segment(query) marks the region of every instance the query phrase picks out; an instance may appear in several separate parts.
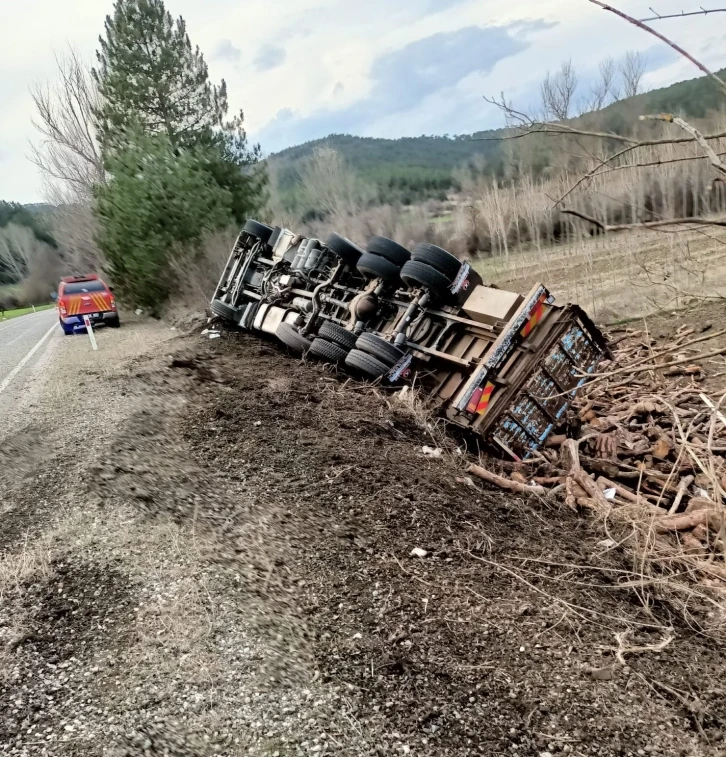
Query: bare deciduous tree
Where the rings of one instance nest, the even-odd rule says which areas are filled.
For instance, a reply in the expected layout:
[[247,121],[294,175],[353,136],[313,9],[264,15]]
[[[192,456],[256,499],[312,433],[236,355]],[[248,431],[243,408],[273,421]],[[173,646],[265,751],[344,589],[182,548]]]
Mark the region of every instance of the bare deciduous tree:
[[548,71],[540,88],[542,108],[548,119],[563,121],[569,119],[578,82],[578,78],[575,72],[571,59],[562,63],[560,68],[556,73],[552,74]]
[[642,79],[646,70],[646,60],[644,55],[640,52],[631,50],[627,52],[620,64],[620,71],[623,96],[627,98],[636,96],[642,92]]
[[361,210],[370,201],[370,193],[367,187],[349,167],[337,151],[328,147],[319,147],[314,150],[312,155],[302,172],[302,183],[310,206],[328,216],[338,216],[353,215]]
[[93,114],[98,105],[98,94],[94,81],[78,55],[72,48],[66,54],[57,56],[58,80],[54,85],[37,85],[30,91],[37,111],[37,118],[32,122],[41,135],[41,141],[33,146],[32,159],[40,170],[45,181],[51,185],[59,183],[67,190],[71,190],[78,200],[85,201],[91,198],[93,186],[105,179],[100,147],[97,141]]
[[608,104],[618,99],[619,95],[619,89],[616,83],[617,71],[616,60],[612,57],[607,57],[599,63],[599,74],[597,80],[590,86],[590,98],[585,101],[585,110],[594,111],[600,110]]
[[42,138],[33,146],[31,158],[39,169],[43,178],[47,200],[57,207],[53,221],[54,235],[66,252],[66,258],[74,270],[81,272],[100,268],[102,255],[95,241],[97,227],[91,205],[94,186],[105,181],[105,172],[93,116],[100,102],[95,82],[77,52],[70,47],[67,52],[56,57],[58,76],[55,83],[35,86],[31,91],[37,113],[33,123]]

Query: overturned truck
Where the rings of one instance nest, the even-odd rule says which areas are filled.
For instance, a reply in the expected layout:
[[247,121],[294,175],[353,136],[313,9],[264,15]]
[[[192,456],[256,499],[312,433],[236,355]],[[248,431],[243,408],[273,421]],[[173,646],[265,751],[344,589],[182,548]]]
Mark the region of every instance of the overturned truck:
[[411,380],[430,397],[433,404],[452,423],[476,432],[499,453],[516,460],[530,458],[544,443],[550,432],[564,425],[571,400],[608,351],[607,341],[578,305],[559,306],[541,283],[522,296],[484,283],[474,268],[439,247],[422,242],[411,251],[389,239],[374,236],[363,249],[341,235],[331,234],[325,242],[251,220],[246,223],[233,248],[211,302],[212,313],[237,327],[272,334],[292,351],[342,366],[352,373],[390,385]]

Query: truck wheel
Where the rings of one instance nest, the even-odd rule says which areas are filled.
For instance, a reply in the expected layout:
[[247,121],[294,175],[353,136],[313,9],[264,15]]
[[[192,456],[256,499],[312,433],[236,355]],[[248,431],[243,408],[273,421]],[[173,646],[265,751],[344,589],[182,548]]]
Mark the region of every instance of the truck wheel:
[[435,269],[450,279],[452,283],[456,279],[462,264],[460,260],[446,250],[431,244],[425,243],[418,243],[411,254],[411,259],[418,262],[423,263]]
[[364,251],[348,239],[335,233],[331,233],[327,239],[325,245],[328,248],[346,264],[350,267],[354,268]]
[[58,319],[61,327],[63,331],[66,336],[71,335],[75,334],[74,333],[73,327],[67,328],[69,327],[66,327],[62,320]]
[[252,236],[255,237],[264,243],[268,242],[273,232],[271,227],[266,225],[252,219],[248,219],[243,227],[243,231]]
[[369,279],[379,278],[389,283],[399,280],[401,268],[388,260],[378,255],[367,252],[360,256],[356,269]]
[[300,354],[305,354],[310,348],[312,342],[300,334],[291,324],[283,322],[277,328],[275,333],[278,339],[293,352]]
[[369,241],[366,248],[368,252],[382,257],[400,267],[411,258],[411,254],[408,249],[387,238],[378,236],[372,236]]
[[375,334],[371,333],[363,333],[358,338],[355,346],[356,350],[364,352],[374,357],[391,368],[404,356],[404,352],[394,345]]
[[356,346],[357,336],[351,332],[337,324],[330,321],[324,321],[318,331],[319,337],[338,345],[347,351],[351,350]]
[[120,328],[121,325],[119,316],[117,314],[116,316],[108,321],[107,320],[107,325],[112,328]]
[[431,294],[440,299],[446,300],[452,296],[451,290],[452,280],[436,269],[419,261],[411,260],[404,265],[401,271],[401,278],[411,288],[422,288],[428,290]]
[[385,375],[390,371],[390,367],[385,364],[376,358],[359,350],[355,349],[347,354],[345,361],[346,366],[363,375],[369,378],[377,379]]
[[343,362],[347,356],[348,351],[339,345],[328,341],[319,337],[313,340],[308,352],[308,356],[313,356],[325,362],[333,363],[337,364]]
[[237,309],[217,299],[211,301],[210,308],[214,314],[226,321],[235,322],[235,318],[237,313]]

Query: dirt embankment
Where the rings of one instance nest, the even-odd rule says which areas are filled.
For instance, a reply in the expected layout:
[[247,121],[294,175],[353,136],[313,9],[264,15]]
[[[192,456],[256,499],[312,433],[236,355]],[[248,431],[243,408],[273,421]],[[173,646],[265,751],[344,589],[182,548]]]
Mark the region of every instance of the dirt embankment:
[[[40,433],[46,454],[7,479],[3,514],[5,558],[0,565],[0,745],[13,754],[332,755],[416,754],[437,755],[720,755],[726,747],[723,645],[688,628],[655,587],[637,581],[637,568],[604,540],[603,527],[558,506],[457,483],[463,461],[453,448],[434,460],[420,450],[439,441],[436,430],[393,398],[280,354],[276,346],[242,334],[211,341],[157,334],[142,347],[131,325],[116,337],[129,343],[118,364],[93,378],[95,394],[79,393],[59,417],[48,408],[14,436],[16,446]],[[64,449],[82,442],[84,460],[66,457]],[[102,424],[87,423],[104,406]]]

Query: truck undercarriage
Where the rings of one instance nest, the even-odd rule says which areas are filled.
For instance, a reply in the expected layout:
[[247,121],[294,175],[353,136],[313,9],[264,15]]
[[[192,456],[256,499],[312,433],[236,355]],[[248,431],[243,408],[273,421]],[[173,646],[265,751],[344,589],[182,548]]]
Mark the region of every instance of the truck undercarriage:
[[608,352],[607,342],[582,309],[575,305],[558,306],[544,285],[538,283],[525,296],[486,285],[474,268],[437,246],[421,243],[411,251],[386,238],[373,237],[364,249],[334,233],[324,242],[249,220],[233,247],[210,306],[215,315],[237,327],[274,335],[292,351],[345,367],[352,373],[390,385],[414,380],[449,422],[477,433],[500,454],[519,460],[533,456],[552,431],[565,423],[567,410],[576,393]]

